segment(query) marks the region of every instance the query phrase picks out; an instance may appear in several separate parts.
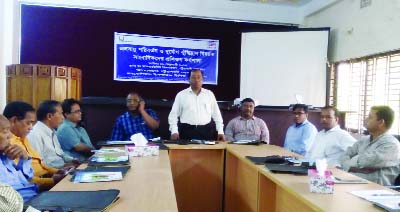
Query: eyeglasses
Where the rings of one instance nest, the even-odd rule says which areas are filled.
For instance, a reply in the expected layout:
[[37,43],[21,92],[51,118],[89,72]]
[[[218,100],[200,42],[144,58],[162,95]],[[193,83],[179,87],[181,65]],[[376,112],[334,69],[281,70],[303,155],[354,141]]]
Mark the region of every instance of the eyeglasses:
[[140,101],[141,100],[133,99],[128,99],[127,102],[130,103],[139,103]]
[[78,113],[82,113],[82,111],[81,110],[78,110],[74,111],[69,112],[72,114],[73,113],[74,114]]

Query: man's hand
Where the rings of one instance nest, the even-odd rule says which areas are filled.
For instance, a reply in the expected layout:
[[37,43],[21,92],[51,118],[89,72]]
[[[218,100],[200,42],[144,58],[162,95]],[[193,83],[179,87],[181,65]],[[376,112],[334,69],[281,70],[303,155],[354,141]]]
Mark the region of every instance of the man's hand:
[[140,100],[138,108],[138,110],[141,114],[144,110],[145,112],[145,101],[144,100]]
[[65,173],[69,170],[67,169],[61,168],[63,169],[60,169],[54,174],[65,175]]
[[24,150],[21,146],[15,145],[10,145],[5,148],[4,153],[9,159],[13,160],[17,158],[24,158],[22,159],[27,160],[29,158],[28,154],[25,149]]
[[53,174],[52,178],[53,178],[55,184],[62,180],[65,176],[65,174],[59,174],[55,173],[57,174]]
[[225,141],[225,138],[224,134],[218,134],[217,140],[220,141]]
[[75,160],[72,161],[68,163],[65,163],[62,169],[65,171],[68,171],[69,169],[78,167],[80,164],[80,163]]
[[179,133],[175,133],[171,134],[171,140],[178,140],[179,138]]

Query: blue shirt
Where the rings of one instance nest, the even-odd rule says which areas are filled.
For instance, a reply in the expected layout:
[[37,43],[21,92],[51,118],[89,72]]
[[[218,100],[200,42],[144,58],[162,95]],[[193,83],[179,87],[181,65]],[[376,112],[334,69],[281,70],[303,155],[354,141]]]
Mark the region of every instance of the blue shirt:
[[[137,133],[141,133],[148,139],[154,138],[153,137],[152,130],[147,126],[142,116],[139,114],[136,116],[131,115],[129,111],[125,113],[118,117],[113,128],[112,134],[110,140],[115,141],[128,141],[132,135]],[[154,111],[150,109],[145,109],[148,114],[153,118],[158,121],[159,121],[159,119]]]
[[9,185],[19,192],[23,198],[24,202],[28,201],[38,194],[38,188],[36,184],[32,184],[28,181],[32,178],[34,174],[31,164],[31,159],[26,160],[20,159],[17,165],[15,164],[13,160],[8,159],[6,155],[0,155],[0,161],[1,159],[0,168],[0,182]]
[[304,156],[307,151],[311,148],[315,137],[318,132],[316,128],[312,123],[307,120],[306,119],[303,123],[297,126],[294,124],[289,127],[287,131],[284,144],[284,148],[296,153]]
[[86,156],[81,154],[73,149],[78,145],[80,144],[84,144],[94,149],[94,148],[88,135],[86,130],[82,127],[66,119],[65,119],[62,124],[58,127],[57,131],[57,135],[60,145],[64,152],[66,152],[73,157],[82,160],[86,159]]

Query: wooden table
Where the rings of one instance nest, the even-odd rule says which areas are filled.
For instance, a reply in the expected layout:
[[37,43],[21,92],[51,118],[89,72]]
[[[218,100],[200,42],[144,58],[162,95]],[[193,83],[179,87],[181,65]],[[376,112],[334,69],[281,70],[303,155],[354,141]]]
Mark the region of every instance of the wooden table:
[[[307,176],[298,176],[287,174],[275,174],[265,169],[263,165],[256,165],[245,158],[245,156],[294,155],[280,147],[271,145],[250,146],[242,145],[233,145],[222,143],[215,145],[182,145],[168,144],[169,152],[160,149],[160,156],[138,157],[131,158],[131,169],[122,181],[95,183],[72,183],[69,176],[55,186],[52,191],[116,189],[121,190],[119,202],[112,207],[109,211],[179,211],[219,211],[233,212],[270,211],[293,211],[297,212],[306,211],[350,211],[354,212],[381,211],[369,202],[361,199],[349,193],[348,191],[370,189],[387,189],[374,183],[362,184],[336,184],[334,188],[334,194],[318,194],[309,192]],[[357,177],[337,169],[333,168],[334,176],[358,179]]]
[[178,211],[172,177],[170,163],[167,151],[160,150],[160,156],[135,157],[131,157],[131,168],[122,181],[91,183],[74,183],[70,182],[70,176],[68,176],[55,186],[51,191],[91,190],[114,189],[120,189],[120,200],[110,208],[110,211],[120,212],[125,211]]
[[226,144],[224,143],[213,145],[186,145],[166,144],[169,148],[169,154],[176,195],[179,211],[186,212],[204,211],[211,212],[221,212],[222,210],[223,200],[224,156]]
[[[333,194],[319,194],[309,192],[308,181],[308,176],[297,176],[289,174],[275,174],[264,168],[264,165],[255,165],[244,157],[247,156],[288,155],[293,155],[293,153],[287,151],[280,147],[271,145],[251,146],[228,145],[226,153],[225,198],[225,211],[293,211],[297,212],[306,211],[350,211],[354,212],[381,211],[369,202],[359,198],[349,193],[348,191],[370,189],[387,189],[374,183],[362,184],[335,184]],[[359,179],[357,177],[332,167],[333,174],[339,177]]]

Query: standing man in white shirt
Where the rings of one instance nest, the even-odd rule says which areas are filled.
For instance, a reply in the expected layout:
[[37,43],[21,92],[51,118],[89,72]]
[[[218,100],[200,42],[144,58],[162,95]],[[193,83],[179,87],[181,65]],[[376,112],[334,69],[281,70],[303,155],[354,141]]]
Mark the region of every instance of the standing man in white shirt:
[[[203,72],[199,69],[194,69],[190,71],[190,87],[179,92],[176,97],[170,113],[168,119],[170,127],[171,137],[172,140],[183,139],[188,140],[192,139],[215,140],[215,131],[212,126],[211,121],[211,117],[214,121],[216,126],[216,130],[218,134],[217,140],[225,140],[223,129],[223,120],[215,97],[212,91],[202,88],[203,82]],[[177,123],[179,118],[179,124]]]
[[310,150],[310,151],[306,153],[306,158],[313,160],[326,158],[329,165],[336,166],[340,166],[339,159],[344,153],[348,147],[352,146],[356,141],[348,132],[340,128],[338,123],[339,119],[339,111],[335,108],[331,106],[327,106],[321,109],[320,123],[323,129],[317,134],[314,140],[313,145]]
[[65,166],[71,166],[66,164],[66,162],[72,162],[73,158],[69,155],[63,152],[60,145],[59,141],[57,137],[55,129],[63,122],[64,118],[62,109],[61,104],[57,101],[51,100],[47,100],[40,103],[37,112],[37,123],[33,127],[33,128],[28,135],[28,139],[31,143],[32,147],[40,154],[46,164],[52,167],[58,168],[62,168]]

